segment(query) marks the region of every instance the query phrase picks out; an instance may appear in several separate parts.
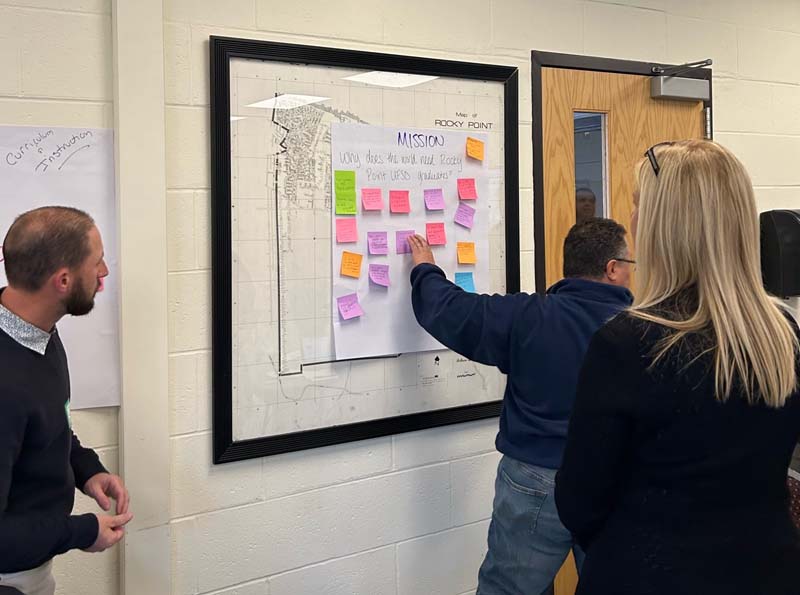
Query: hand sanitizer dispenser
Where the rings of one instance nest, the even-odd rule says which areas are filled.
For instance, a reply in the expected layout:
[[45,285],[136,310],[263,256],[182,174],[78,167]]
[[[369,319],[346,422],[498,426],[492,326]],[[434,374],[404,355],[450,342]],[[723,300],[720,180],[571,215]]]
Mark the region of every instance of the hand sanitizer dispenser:
[[761,238],[761,259],[763,280],[767,291],[776,296],[786,298],[800,295],[800,210],[772,210],[760,214]]

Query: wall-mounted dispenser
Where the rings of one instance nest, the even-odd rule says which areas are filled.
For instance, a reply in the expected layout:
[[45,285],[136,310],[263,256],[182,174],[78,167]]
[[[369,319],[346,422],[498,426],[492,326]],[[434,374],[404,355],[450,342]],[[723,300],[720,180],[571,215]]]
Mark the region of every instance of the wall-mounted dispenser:
[[761,236],[761,259],[763,280],[766,288],[773,295],[784,298],[800,295],[800,210],[781,209],[764,212],[760,214]]

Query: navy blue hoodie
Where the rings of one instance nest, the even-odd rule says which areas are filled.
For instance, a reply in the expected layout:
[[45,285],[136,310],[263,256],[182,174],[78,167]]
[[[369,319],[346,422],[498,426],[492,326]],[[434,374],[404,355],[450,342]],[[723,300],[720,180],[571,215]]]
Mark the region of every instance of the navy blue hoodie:
[[591,337],[600,326],[632,303],[632,294],[623,287],[577,278],[564,279],[551,287],[545,297],[537,294],[485,295],[466,292],[448,280],[441,269],[432,264],[419,264],[411,272],[413,310],[420,325],[445,346],[474,361],[497,367],[508,376],[496,445],[499,451],[515,459],[531,464],[555,469],[560,466],[580,368]]

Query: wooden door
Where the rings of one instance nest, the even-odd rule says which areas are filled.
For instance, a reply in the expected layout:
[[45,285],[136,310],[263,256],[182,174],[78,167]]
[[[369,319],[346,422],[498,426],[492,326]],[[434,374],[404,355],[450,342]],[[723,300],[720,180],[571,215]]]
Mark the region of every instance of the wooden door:
[[704,137],[703,101],[654,100],[650,96],[650,76],[543,67],[541,71],[542,105],[542,148],[546,281],[548,286],[562,278],[564,237],[576,220],[575,198],[576,194],[575,171],[574,118],[575,112],[593,112],[605,114],[606,145],[607,149],[605,167],[607,178],[609,216],[628,228],[632,212],[633,166],[650,146],[662,141]]
[[[624,74],[563,68],[541,67],[541,98],[545,260],[546,282],[548,287],[563,277],[563,242],[570,228],[576,221],[575,138],[575,112],[605,113],[605,169],[608,209],[606,214],[629,229],[633,206],[633,167],[649,147],[661,141],[703,137],[705,129],[703,101],[654,100],[650,96],[650,77],[642,74]],[[571,554],[555,580],[555,595],[574,595],[578,577]]]

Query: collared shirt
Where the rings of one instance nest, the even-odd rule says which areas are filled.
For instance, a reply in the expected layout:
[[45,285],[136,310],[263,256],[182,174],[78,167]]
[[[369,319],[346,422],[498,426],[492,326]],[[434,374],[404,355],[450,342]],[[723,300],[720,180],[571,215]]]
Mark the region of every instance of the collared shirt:
[[44,355],[51,337],[55,330],[49,333],[24,320],[0,304],[0,329],[21,345],[41,355]]

